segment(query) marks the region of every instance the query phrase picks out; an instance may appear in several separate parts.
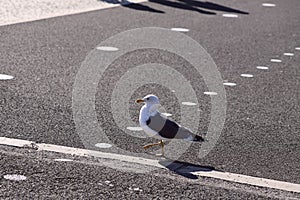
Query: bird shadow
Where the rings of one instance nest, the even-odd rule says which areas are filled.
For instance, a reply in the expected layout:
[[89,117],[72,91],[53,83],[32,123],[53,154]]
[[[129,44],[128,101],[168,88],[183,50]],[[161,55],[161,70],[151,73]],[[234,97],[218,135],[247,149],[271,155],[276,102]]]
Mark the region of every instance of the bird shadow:
[[243,11],[232,8],[218,4],[211,2],[206,2],[194,0],[178,0],[178,1],[189,5],[195,7],[197,7],[209,10],[220,11],[233,13],[244,14],[250,14],[247,12]]
[[97,0],[100,1],[105,2],[111,4],[119,4],[123,7],[136,10],[142,11],[146,11],[151,12],[158,13],[162,14],[166,12],[159,10],[155,9],[143,4],[137,3],[133,3],[127,0]]
[[202,165],[198,165],[186,162],[170,160],[171,159],[166,158],[165,160],[161,160],[160,159],[159,164],[163,166],[169,170],[173,172],[186,178],[193,179],[198,179],[198,176],[194,174],[192,173],[201,171],[203,172],[207,172],[211,171],[216,170],[214,167],[210,166]]

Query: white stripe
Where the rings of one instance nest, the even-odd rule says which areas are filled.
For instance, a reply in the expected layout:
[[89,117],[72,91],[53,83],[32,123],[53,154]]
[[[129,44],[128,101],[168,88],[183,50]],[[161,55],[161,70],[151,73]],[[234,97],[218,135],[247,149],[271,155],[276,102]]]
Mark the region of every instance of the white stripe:
[[125,3],[120,2],[118,3],[109,3],[104,1],[96,0],[70,0],[66,1],[56,0],[33,0],[27,1],[21,0],[23,1],[1,1],[1,5],[0,26],[12,24],[32,21],[60,16],[62,16],[80,13],[109,8],[120,6],[121,4],[138,3],[144,2],[148,0],[136,0],[124,1]]
[[237,18],[239,16],[235,14],[222,14],[223,17],[233,18]]
[[[159,163],[159,160],[148,159],[144,158],[103,152],[76,148],[57,145],[41,143],[42,144],[37,144],[31,141],[1,137],[0,138],[0,145],[5,145],[19,147],[28,147],[33,146],[37,147],[39,151],[46,151],[83,156],[91,156],[127,162],[151,166],[165,169],[167,165],[172,163],[171,161],[166,163],[164,166]],[[227,172],[223,172],[212,170],[204,170],[200,168],[191,166],[180,167],[179,165],[180,171],[189,172],[195,175],[214,178],[233,182],[251,185],[282,190],[300,193],[300,184],[286,182],[268,179],[249,176],[244,175],[240,174],[236,174]]]
[[212,171],[205,172],[201,171],[195,172],[191,172],[194,174],[200,176],[210,177],[224,180],[234,182],[252,185],[269,188],[272,188],[276,189],[300,193],[300,184],[296,184],[287,182],[280,181],[268,179],[255,177],[243,175],[241,174],[237,174],[226,172],[221,172],[212,170]]

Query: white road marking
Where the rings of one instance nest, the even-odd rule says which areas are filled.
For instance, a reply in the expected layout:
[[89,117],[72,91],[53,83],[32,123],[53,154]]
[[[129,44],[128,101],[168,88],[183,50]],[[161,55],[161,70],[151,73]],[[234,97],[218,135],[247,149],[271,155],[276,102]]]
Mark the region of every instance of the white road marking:
[[254,76],[251,74],[241,74],[242,77],[251,78]]
[[266,70],[270,69],[268,67],[264,66],[258,66],[255,68],[259,69]]
[[194,106],[198,104],[191,102],[182,102],[182,105],[190,106]]
[[216,95],[218,94],[215,92],[210,92],[208,91],[203,93],[207,95],[213,95],[211,96]]
[[139,192],[143,191],[141,189],[137,187],[138,188],[133,188],[133,191],[141,191]]
[[175,91],[176,90],[172,90],[170,91],[174,93]]
[[272,59],[269,61],[277,63],[281,63],[283,61],[279,59]]
[[8,180],[19,181],[26,180],[27,179],[26,176],[17,174],[6,174],[8,175],[4,175],[3,177]]
[[224,180],[234,182],[245,184],[258,186],[262,187],[271,188],[288,191],[295,192],[300,192],[300,184],[297,184],[286,182],[263,178],[248,176],[240,174],[231,173],[227,172],[222,172],[213,170],[209,172],[197,171],[199,172],[192,172],[192,174],[200,176],[205,176]]
[[[128,4],[128,1],[118,2],[120,3],[109,3],[105,1],[91,0],[71,0],[67,1],[55,0],[33,0],[27,1],[21,0],[23,1],[1,1],[1,5],[0,26],[18,23],[27,22],[43,19],[51,18],[55,17],[68,15],[81,13],[98,10],[120,6],[122,4]],[[146,0],[130,0],[130,3],[137,3],[146,2]]]
[[142,131],[144,130],[140,127],[126,127],[126,129],[133,131]]
[[[5,145],[17,147],[28,147],[28,143],[29,144],[36,147],[38,151],[46,151],[82,156],[90,156],[120,161],[139,164],[156,167],[158,168],[167,169],[165,166],[167,166],[173,163],[172,161],[165,161],[164,165],[160,164],[159,160],[147,159],[146,158],[130,156],[89,150],[50,144],[38,143],[32,143],[32,141],[23,140],[10,138],[0,137],[0,145]],[[191,173],[197,176],[209,177],[228,181],[233,182],[275,189],[288,191],[300,193],[300,184],[293,183],[263,178],[249,176],[245,175],[219,171],[206,169],[201,168],[193,166],[178,166],[180,172]],[[110,181],[105,181],[106,184],[110,184]]]
[[4,74],[0,74],[0,80],[9,80],[15,78],[12,76]]
[[189,29],[183,28],[171,28],[172,31],[185,32],[189,32]]
[[163,115],[167,117],[171,117],[173,115],[169,113],[160,113]]
[[275,7],[277,5],[275,4],[267,3],[263,3],[262,6],[267,7]]
[[105,46],[100,46],[96,48],[97,50],[106,51],[118,51],[119,49],[115,47]]
[[223,17],[232,18],[237,18],[239,16],[235,14],[222,14]]
[[295,47],[295,50],[300,50],[300,47]]
[[70,162],[74,160],[69,159],[59,158],[58,159],[54,159],[55,161],[66,162]]
[[285,53],[282,55],[289,56],[294,56],[294,53]]
[[101,148],[110,148],[113,146],[111,144],[105,143],[99,143],[95,144],[96,147]]
[[237,84],[236,83],[226,82],[224,83],[223,84],[223,85],[228,86],[236,86]]

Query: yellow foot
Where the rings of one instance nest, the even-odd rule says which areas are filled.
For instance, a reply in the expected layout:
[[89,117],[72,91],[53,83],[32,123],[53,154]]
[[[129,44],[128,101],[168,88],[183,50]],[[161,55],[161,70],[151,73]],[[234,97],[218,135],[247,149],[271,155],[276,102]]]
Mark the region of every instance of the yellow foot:
[[145,149],[145,150],[151,147],[159,145],[162,147],[162,154],[156,154],[156,156],[162,156],[163,158],[164,154],[164,143],[162,139],[160,142],[146,145],[142,147]]
[[156,144],[149,144],[142,147],[145,149],[145,150],[153,146],[156,146]]

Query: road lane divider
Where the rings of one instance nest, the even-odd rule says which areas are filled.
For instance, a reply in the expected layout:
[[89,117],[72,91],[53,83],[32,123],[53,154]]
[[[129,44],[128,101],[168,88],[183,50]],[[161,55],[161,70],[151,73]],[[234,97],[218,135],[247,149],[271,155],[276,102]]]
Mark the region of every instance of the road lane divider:
[[270,188],[292,192],[300,193],[300,184],[293,183],[269,179],[249,176],[245,175],[219,171],[186,163],[169,160],[168,159],[162,160],[163,159],[158,160],[145,158],[126,155],[117,154],[78,148],[64,146],[51,144],[41,143],[36,143],[32,141],[10,138],[4,137],[0,137],[0,145],[3,145],[21,148],[28,148],[33,149],[37,151],[44,151],[60,153],[64,154],[81,156],[88,157],[92,157],[108,159],[118,161],[150,166],[162,169],[166,169],[171,170],[179,174],[190,174],[195,176],[208,177],[243,184],[262,187],[265,188]]

